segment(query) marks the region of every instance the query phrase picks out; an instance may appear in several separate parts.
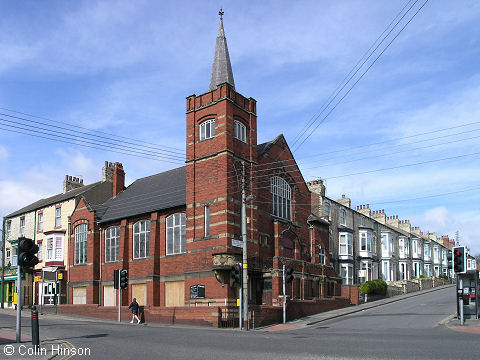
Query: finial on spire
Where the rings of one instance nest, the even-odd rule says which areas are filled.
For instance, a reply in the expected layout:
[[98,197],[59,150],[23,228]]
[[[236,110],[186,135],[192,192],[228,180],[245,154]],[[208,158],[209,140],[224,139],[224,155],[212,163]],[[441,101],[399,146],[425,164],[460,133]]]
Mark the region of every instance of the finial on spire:
[[222,8],[219,12],[220,18],[220,23],[216,43],[214,59],[212,67],[212,70],[209,87],[209,91],[216,89],[218,85],[224,83],[228,83],[235,89],[233,74],[231,66],[227,43],[223,26],[223,17],[224,13]]

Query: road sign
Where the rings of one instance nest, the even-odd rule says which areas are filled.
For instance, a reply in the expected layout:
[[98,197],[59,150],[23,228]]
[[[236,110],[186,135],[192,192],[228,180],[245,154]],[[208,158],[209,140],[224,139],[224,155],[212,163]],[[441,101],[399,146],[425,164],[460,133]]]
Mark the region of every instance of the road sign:
[[232,239],[232,246],[234,247],[243,248],[243,241],[235,239]]

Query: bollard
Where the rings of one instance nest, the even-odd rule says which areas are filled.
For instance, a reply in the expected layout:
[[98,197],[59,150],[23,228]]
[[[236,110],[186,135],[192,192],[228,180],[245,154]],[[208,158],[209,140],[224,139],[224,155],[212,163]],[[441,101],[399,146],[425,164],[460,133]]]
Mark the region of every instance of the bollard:
[[38,349],[40,344],[39,339],[39,327],[38,312],[36,308],[36,306],[32,306],[31,317],[32,337],[32,345],[35,346],[35,349]]

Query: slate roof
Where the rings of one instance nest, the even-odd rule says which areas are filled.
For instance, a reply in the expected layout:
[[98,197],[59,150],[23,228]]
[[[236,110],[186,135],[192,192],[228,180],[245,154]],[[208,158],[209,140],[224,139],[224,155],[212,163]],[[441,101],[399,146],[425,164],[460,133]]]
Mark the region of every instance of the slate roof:
[[180,206],[185,206],[186,202],[186,166],[178,168],[154,175],[138,179],[115,197],[110,199],[101,205],[92,205],[92,208],[97,211],[97,216],[99,223],[103,223],[160,210]]
[[216,45],[209,87],[209,91],[215,90],[219,84],[228,83],[235,89],[235,87],[232,69],[225,35],[223,25],[223,19],[220,20],[220,25],[216,41]]
[[39,200],[33,203],[4,217],[6,218],[10,218],[42,208],[61,202],[65,201],[83,194],[89,190],[102,183],[100,182],[96,182],[82,187],[71,190],[65,193],[61,193],[48,198]]
[[[90,205],[91,209],[96,211],[97,219],[99,223],[103,223],[170,208],[186,205],[186,166],[182,167],[139,179],[134,182],[114,198],[112,198],[100,205]],[[263,154],[279,137],[271,141],[257,145],[258,155]]]

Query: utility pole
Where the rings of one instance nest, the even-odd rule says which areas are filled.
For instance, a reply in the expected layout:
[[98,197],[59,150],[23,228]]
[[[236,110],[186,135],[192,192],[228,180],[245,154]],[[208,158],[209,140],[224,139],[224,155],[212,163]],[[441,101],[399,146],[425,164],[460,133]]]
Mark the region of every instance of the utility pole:
[[1,246],[2,256],[1,267],[2,271],[1,278],[1,285],[0,304],[1,308],[4,309],[5,291],[5,276],[4,272],[5,266],[5,235],[4,231],[5,227],[5,220],[3,220],[3,227],[4,228],[0,229],[1,235]]
[[243,314],[244,330],[248,330],[248,273],[247,250],[247,246],[246,213],[246,199],[245,168],[245,164],[242,160],[242,191],[241,222],[241,226],[243,246],[243,253],[242,280],[243,294]]
[[[21,316],[22,284],[21,271],[21,267],[19,264],[17,267],[17,313],[16,334],[16,342],[19,343],[21,342]],[[19,254],[17,249],[17,251],[17,265],[18,263],[18,256]]]

